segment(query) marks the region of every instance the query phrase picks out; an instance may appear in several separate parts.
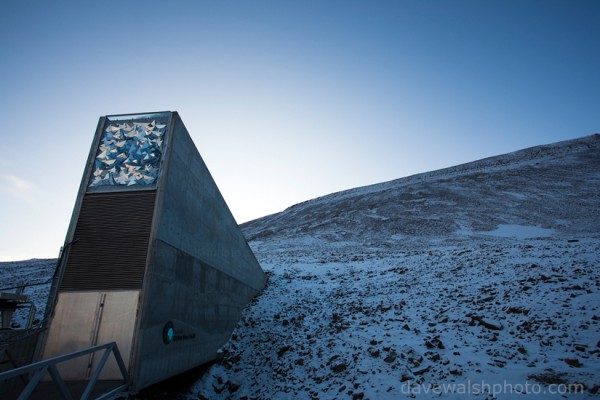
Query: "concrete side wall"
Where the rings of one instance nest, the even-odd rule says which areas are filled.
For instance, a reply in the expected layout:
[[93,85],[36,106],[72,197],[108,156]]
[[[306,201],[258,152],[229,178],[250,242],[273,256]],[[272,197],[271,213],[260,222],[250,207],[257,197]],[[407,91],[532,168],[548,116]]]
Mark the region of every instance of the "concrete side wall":
[[[219,347],[225,343],[239,320],[243,307],[264,287],[265,275],[250,249],[211,176],[177,114],[174,114],[174,128],[170,139],[167,165],[163,165],[163,175],[160,180],[154,232],[144,286],[142,313],[137,334],[134,373],[134,391],[199,365],[214,358]],[[174,339],[166,344],[164,334],[169,323],[173,327]]]
[[174,128],[168,161],[165,171],[167,175],[161,181],[160,194],[162,198],[157,238],[164,241],[209,264],[225,273],[233,276],[255,289],[260,290],[264,285],[265,276],[254,256],[211,175],[178,115],[174,113]]

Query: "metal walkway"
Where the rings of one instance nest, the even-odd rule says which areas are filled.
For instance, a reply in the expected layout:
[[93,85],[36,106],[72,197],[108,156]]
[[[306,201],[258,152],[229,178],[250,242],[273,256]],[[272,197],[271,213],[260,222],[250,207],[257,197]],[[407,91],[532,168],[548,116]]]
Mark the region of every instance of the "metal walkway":
[[[95,346],[75,352],[41,361],[0,373],[0,381],[21,377],[25,376],[27,383],[20,392],[6,394],[11,398],[22,400],[40,398],[46,399],[51,398],[52,389],[47,387],[49,382],[41,382],[42,378],[48,373],[52,379],[54,390],[59,399],[72,400],[77,398],[81,400],[96,399],[106,399],[115,394],[127,389],[129,382],[129,377],[116,343],[111,342],[101,345]],[[105,350],[98,364],[87,381],[83,382],[64,382],[57,367],[60,363],[97,352]],[[112,352],[124,380],[115,382],[118,386],[106,389],[107,382],[102,381],[102,385],[97,385],[99,377]],[[97,394],[100,388],[102,393]]]

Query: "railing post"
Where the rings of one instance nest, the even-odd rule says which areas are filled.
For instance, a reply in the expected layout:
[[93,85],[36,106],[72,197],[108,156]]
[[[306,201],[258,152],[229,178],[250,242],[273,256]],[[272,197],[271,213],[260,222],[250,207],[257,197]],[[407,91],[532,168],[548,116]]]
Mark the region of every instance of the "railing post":
[[60,374],[55,364],[51,364],[48,368],[49,373],[60,392],[64,400],[73,400],[70,392]]
[[47,366],[44,366],[36,371],[30,379],[29,382],[18,397],[18,400],[27,400],[39,382],[43,377],[47,370]]
[[103,368],[110,355],[112,346],[105,349],[105,351],[96,368],[93,372],[89,379],[89,382],[79,400],[87,400],[90,395]]
[[117,363],[120,370],[124,378],[127,385],[129,384],[129,376],[128,372],[121,355],[117,345],[115,344],[112,348],[112,352],[113,352]]

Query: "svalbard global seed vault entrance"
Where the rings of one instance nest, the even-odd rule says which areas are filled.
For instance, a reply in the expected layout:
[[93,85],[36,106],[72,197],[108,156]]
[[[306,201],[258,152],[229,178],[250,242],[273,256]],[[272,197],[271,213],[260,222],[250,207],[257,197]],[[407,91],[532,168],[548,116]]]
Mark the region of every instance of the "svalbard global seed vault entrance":
[[[265,285],[265,275],[249,247],[177,112],[103,116],[99,121],[76,201],[61,260],[52,287],[47,311],[49,326],[41,346],[42,360],[108,342],[116,341],[130,377],[130,390],[135,391],[214,359],[218,348],[226,342],[239,319],[243,308]],[[78,381],[88,379],[98,360],[90,356],[71,360],[57,366],[63,379]],[[116,362],[110,359],[99,379],[119,379],[121,375]]]

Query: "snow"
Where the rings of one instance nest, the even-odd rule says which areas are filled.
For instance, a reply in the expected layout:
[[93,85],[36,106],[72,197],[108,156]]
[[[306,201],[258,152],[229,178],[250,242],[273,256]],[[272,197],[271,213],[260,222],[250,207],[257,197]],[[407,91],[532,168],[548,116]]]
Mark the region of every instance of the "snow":
[[544,237],[552,236],[554,233],[554,229],[546,229],[541,227],[531,226],[518,225],[514,224],[500,224],[496,230],[485,233],[492,236],[507,237],[515,237],[521,239]]
[[[49,295],[52,275],[56,266],[56,259],[32,259],[24,261],[0,262],[0,292],[16,293],[19,288],[23,288],[22,294],[28,296],[29,300],[33,302],[35,309],[34,317],[33,321],[34,325],[39,325],[43,319],[46,305],[46,301]],[[25,328],[30,308],[24,307],[16,310],[11,322],[13,328]]]
[[461,227],[457,232],[457,234],[466,236],[479,235],[483,235],[499,237],[512,237],[520,239],[542,238],[551,236],[555,233],[555,229],[549,229],[536,226],[532,226],[513,224],[500,224],[495,230],[491,231],[474,232],[468,229]]
[[[511,391],[527,389],[534,398],[563,398],[548,392],[556,388],[540,383],[536,376],[547,375],[569,384],[583,384],[588,390],[579,399],[591,395],[588,391],[599,383],[600,355],[600,303],[598,273],[600,242],[596,236],[575,242],[553,237],[531,240],[495,237],[464,238],[459,235],[439,240],[410,240],[397,243],[393,252],[386,248],[342,248],[331,252],[327,243],[286,243],[282,240],[253,242],[252,246],[269,276],[269,286],[246,311],[230,342],[224,347],[222,359],[189,390],[189,397],[226,398],[320,399],[351,398],[391,399],[407,397],[428,398],[444,386],[448,398],[459,398],[469,389],[471,398],[493,398],[490,393],[476,393],[478,388],[497,394],[495,398],[511,398]],[[565,359],[578,359],[582,366],[570,367]],[[294,258],[279,253],[285,247]]]

